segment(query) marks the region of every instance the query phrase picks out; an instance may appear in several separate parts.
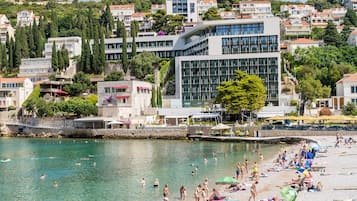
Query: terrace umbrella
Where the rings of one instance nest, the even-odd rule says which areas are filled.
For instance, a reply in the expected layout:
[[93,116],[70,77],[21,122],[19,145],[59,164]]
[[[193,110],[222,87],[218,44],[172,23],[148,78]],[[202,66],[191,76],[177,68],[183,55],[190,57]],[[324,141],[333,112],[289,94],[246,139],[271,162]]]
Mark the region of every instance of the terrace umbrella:
[[231,177],[224,177],[220,178],[216,180],[216,184],[237,184],[238,182],[235,178]]

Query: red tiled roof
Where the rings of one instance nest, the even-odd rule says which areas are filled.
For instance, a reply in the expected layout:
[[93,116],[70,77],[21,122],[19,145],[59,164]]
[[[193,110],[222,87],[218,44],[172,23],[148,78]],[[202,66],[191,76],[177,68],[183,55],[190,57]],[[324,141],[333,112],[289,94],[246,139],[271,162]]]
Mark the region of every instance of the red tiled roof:
[[295,40],[290,43],[299,44],[316,44],[320,42],[314,40],[303,38],[299,38]]
[[133,4],[125,4],[123,5],[110,5],[110,10],[133,10],[135,9],[135,5]]
[[23,82],[28,78],[22,77],[18,78],[0,78],[0,82],[5,83],[16,83]]
[[133,13],[132,16],[133,17],[144,17],[149,13],[139,12],[135,12],[137,13]]
[[338,81],[337,83],[350,82],[357,82],[357,73],[353,73],[355,74],[345,74],[343,78]]

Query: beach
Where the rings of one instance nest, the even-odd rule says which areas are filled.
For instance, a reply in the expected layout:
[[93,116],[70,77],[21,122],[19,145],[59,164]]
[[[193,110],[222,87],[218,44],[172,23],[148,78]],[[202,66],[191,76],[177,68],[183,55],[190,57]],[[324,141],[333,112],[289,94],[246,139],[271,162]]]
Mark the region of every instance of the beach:
[[[357,146],[356,144],[348,145],[342,143],[339,147],[335,147],[336,137],[332,136],[319,136],[317,137],[311,137],[311,139],[315,140],[323,147],[327,149],[327,153],[317,153],[317,154],[313,162],[313,167],[316,166],[326,169],[324,170],[312,171],[313,183],[321,182],[323,186],[322,190],[319,192],[307,192],[306,190],[299,192],[296,201],[325,201],[329,200],[334,201],[350,200],[357,199]],[[259,164],[259,171],[267,174],[269,176],[260,178],[257,186],[257,195],[256,200],[266,200],[275,197],[283,199],[280,192],[282,187],[287,185],[293,178],[296,178],[296,169],[283,169],[277,172],[268,172],[267,169],[273,167],[273,160],[279,155],[277,154],[274,156],[265,156],[266,159]],[[211,186],[218,188],[221,194],[227,196],[228,200],[249,200],[250,194],[249,187],[244,191],[230,192],[226,191],[226,186],[215,185],[217,186]],[[287,145],[281,149],[281,152],[287,149],[288,162],[292,157],[299,149],[299,145]],[[247,179],[243,181],[249,186],[254,182]],[[354,140],[356,140],[356,136],[352,136]],[[344,136],[345,138],[350,136]]]

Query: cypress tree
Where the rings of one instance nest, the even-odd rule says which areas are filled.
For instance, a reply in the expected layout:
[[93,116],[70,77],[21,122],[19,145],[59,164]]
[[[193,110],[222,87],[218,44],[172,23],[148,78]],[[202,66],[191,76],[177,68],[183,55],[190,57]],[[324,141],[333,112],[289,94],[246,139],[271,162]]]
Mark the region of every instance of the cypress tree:
[[14,56],[13,61],[13,68],[18,68],[21,63],[21,52],[22,48],[21,39],[21,32],[20,30],[17,34],[16,32],[15,39],[15,43],[13,52],[14,50],[13,58]]
[[161,108],[162,106],[162,98],[161,89],[159,86],[157,89],[157,106]]
[[13,69],[14,65],[14,42],[12,37],[9,41],[8,46],[8,65],[10,72]]
[[52,10],[51,15],[50,31],[50,37],[57,37],[58,33],[58,21],[56,13],[54,10]]
[[81,51],[80,66],[80,70],[83,71],[84,71],[85,61],[85,35],[86,34],[82,33],[81,40]]
[[98,73],[99,71],[100,62],[99,59],[99,46],[98,39],[95,35],[95,39],[94,37],[93,42],[94,40],[92,48],[93,54],[92,54],[93,56],[92,69],[93,71],[91,72]]
[[30,51],[28,43],[28,39],[27,28],[24,27],[20,29],[20,36],[19,40],[20,38],[21,48],[21,58],[29,58],[29,53]]
[[28,43],[29,53],[29,57],[32,58],[36,57],[36,49],[34,41],[33,29],[32,26],[28,26],[26,32],[27,30],[28,39],[27,37]]
[[83,69],[84,67],[84,72],[87,73],[91,73],[91,55],[89,41],[87,40],[85,44],[85,56],[84,60],[85,58]]
[[154,86],[153,85],[152,90],[151,105],[153,108],[157,107],[157,103],[156,92],[156,87]]
[[1,65],[2,69],[6,69],[8,67],[7,54],[6,49],[6,45],[1,45]]
[[136,21],[132,21],[131,24],[131,29],[132,45],[132,59],[137,53],[136,49],[137,49],[136,43],[136,39],[138,30],[138,23]]
[[54,72],[57,72],[58,68],[59,70],[58,62],[58,58],[57,53],[56,44],[57,43],[53,42],[52,49],[51,64],[51,66]]
[[[117,22],[117,29],[116,34],[117,32],[116,36],[117,34],[117,38],[123,37],[125,31],[125,27],[124,23],[119,20]],[[124,26],[124,30],[123,28]]]
[[57,50],[58,64],[58,70],[61,71],[64,69],[64,61],[63,57],[62,52],[60,49],[58,52]]
[[61,47],[63,48],[62,51],[62,55],[64,62],[64,67],[66,70],[69,65],[69,54],[68,50],[63,47],[65,46]]
[[101,74],[104,70],[105,66],[105,52],[104,37],[104,33],[103,35],[102,31],[100,31],[100,44],[99,44],[100,46],[99,51],[100,49],[99,53],[100,67],[100,72]]
[[127,38],[126,34],[125,27],[121,28],[124,30],[122,30],[123,32],[123,36],[122,41],[123,39],[122,46],[122,63],[124,71],[125,72],[127,72],[128,68],[128,64],[127,49]]

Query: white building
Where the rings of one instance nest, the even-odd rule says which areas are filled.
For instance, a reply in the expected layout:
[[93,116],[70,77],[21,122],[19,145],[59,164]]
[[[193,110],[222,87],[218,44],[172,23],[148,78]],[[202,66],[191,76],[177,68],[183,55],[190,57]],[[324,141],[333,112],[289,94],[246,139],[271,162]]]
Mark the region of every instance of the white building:
[[81,37],[58,37],[54,38],[48,38],[48,42],[45,45],[44,56],[47,58],[51,58],[52,56],[52,47],[54,42],[55,42],[57,51],[62,49],[61,48],[64,46],[64,48],[68,50],[69,54],[70,59],[71,58],[75,56],[80,56],[81,54]]
[[[221,82],[232,79],[235,70],[241,70],[251,74],[255,74],[263,79],[268,92],[267,102],[274,105],[279,105],[280,89],[280,27],[279,29],[280,19],[275,17],[269,18],[238,19],[228,20],[204,21],[180,35],[136,37],[137,52],[149,51],[162,58],[175,58],[176,92],[176,100],[183,107],[199,107],[212,100],[217,94],[216,88]],[[117,60],[122,58],[122,38],[105,39],[105,54],[107,60]],[[128,57],[131,57],[132,38],[127,37],[127,47]]]
[[10,38],[14,38],[15,30],[11,25],[10,22],[6,16],[2,14],[0,14],[0,35],[1,43],[4,44],[6,43],[7,37],[8,35]]
[[288,5],[281,5],[280,10],[281,13],[288,13],[290,18],[297,18],[301,19],[302,18],[306,18],[310,16],[314,11],[315,13],[315,9],[314,7],[310,5],[300,4],[290,4]]
[[343,24],[343,18],[344,18],[347,11],[348,10],[343,7],[336,7],[338,8],[333,8],[329,9],[331,12],[332,19],[334,23],[334,24],[338,26]]
[[199,16],[198,9],[197,0],[166,0],[166,8],[167,14],[177,15],[181,15],[185,17],[184,20],[186,22],[196,22],[199,20]]
[[329,20],[333,20],[332,15],[332,14],[331,10],[324,10],[321,12],[316,12],[312,13],[310,17],[310,21],[311,27],[325,28],[327,25]]
[[139,116],[143,114],[145,109],[151,107],[151,100],[152,84],[147,82],[141,81],[129,80],[131,81],[112,81],[98,82],[97,88],[98,96],[98,115],[105,117],[111,117],[118,118],[118,120],[127,120],[133,117]]
[[197,0],[198,12],[200,14],[202,14],[208,11],[208,9],[213,7],[216,8],[217,8],[217,1],[215,0]]
[[21,77],[28,78],[33,82],[35,82],[43,80],[47,80],[52,73],[53,75],[53,71],[51,67],[51,58],[30,58],[26,59],[22,59],[21,61],[21,65],[19,67],[19,72],[18,77]]
[[336,82],[336,96],[332,96],[332,104],[333,108],[339,110],[345,105],[350,102],[357,104],[357,73],[353,73],[355,74],[345,74],[342,79]]
[[19,11],[17,14],[17,26],[29,26],[33,24],[34,20],[35,20],[36,24],[37,24],[39,20],[39,16],[35,16],[33,12],[32,11],[22,10],[24,11]]
[[303,20],[299,19],[289,19],[284,21],[283,21],[281,25],[282,27],[282,33],[287,36],[290,35],[310,35],[311,33],[311,28],[310,24]]
[[166,10],[166,5],[164,4],[152,4],[151,7],[151,13],[153,14],[157,13],[158,10]]
[[241,16],[264,17],[267,16],[272,16],[271,5],[270,1],[240,1],[239,4],[239,12]]
[[288,42],[287,46],[287,50],[291,53],[294,54],[296,49],[299,48],[320,47],[319,46],[320,42],[318,41],[313,40],[304,38],[298,38],[298,39]]
[[9,107],[10,106],[17,107],[15,108],[20,108],[28,96],[32,93],[33,89],[33,83],[27,78],[0,78],[0,109],[4,110],[4,109]]
[[135,12],[135,5],[133,4],[125,4],[123,5],[110,5],[110,10],[112,14],[114,21],[118,21],[119,20],[125,23],[129,23],[130,25],[131,18],[132,16]]
[[225,20],[230,19],[236,19],[237,17],[236,13],[233,11],[219,11],[219,14],[221,18]]

